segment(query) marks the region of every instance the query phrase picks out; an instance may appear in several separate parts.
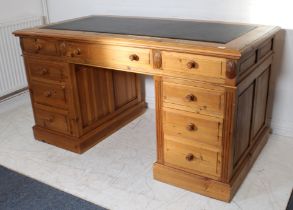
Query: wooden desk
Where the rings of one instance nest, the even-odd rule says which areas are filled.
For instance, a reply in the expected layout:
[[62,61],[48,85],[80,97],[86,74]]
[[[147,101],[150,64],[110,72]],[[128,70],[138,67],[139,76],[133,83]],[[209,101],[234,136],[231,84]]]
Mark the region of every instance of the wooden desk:
[[77,153],[82,153],[118,129],[144,112],[146,105],[141,84],[140,74],[152,75],[155,81],[157,138],[157,160],[154,166],[154,178],[158,180],[208,196],[225,201],[231,200],[269,136],[270,82],[275,35],[279,31],[278,27],[243,25],[207,22],[128,18],[105,16],[92,16],[48,26],[17,31],[13,34],[20,37],[24,58],[36,125],[33,128],[35,138],[40,140]]

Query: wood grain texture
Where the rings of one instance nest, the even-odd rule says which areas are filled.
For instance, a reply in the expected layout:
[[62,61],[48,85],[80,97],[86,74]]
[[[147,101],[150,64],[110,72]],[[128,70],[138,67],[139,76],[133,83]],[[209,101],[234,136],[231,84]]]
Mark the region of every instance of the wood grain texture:
[[157,148],[157,162],[161,163],[162,165],[164,162],[164,147],[163,132],[164,134],[163,127],[163,113],[162,109],[163,105],[162,95],[163,89],[162,85],[163,81],[161,77],[154,77],[155,85],[155,92],[156,100],[155,98],[156,112],[156,128]]
[[146,107],[145,102],[142,102],[128,109],[122,113],[102,124],[102,126],[97,127],[86,134],[79,138],[69,135],[65,135],[62,133],[47,129],[42,126],[37,125],[33,127],[34,135],[36,140],[42,141],[56,146],[80,154],[85,152],[89,149],[125,125],[145,112]]
[[182,142],[200,142],[215,146],[221,149],[222,143],[222,119],[214,117],[208,117],[203,115],[191,113],[190,112],[175,110],[177,109],[164,108],[163,116],[164,120],[163,122],[164,130],[164,134],[173,136],[178,139],[181,139]]
[[31,90],[33,90],[33,95],[34,101],[38,103],[61,108],[66,109],[68,106],[68,99],[66,85],[57,85],[47,84],[40,82],[32,82],[31,86]]
[[192,54],[181,53],[177,53],[165,51],[162,51],[162,68],[166,71],[172,71],[180,73],[187,73],[191,75],[201,75],[213,77],[224,77],[224,71],[222,68],[222,63],[224,59],[217,58],[205,56],[196,55]]
[[165,137],[164,140],[165,142],[164,147],[164,159],[167,164],[186,170],[191,170],[194,174],[200,173],[200,175],[205,174],[212,175],[218,177],[221,175],[221,154],[218,150],[207,149],[206,147],[200,146],[190,145],[182,143],[179,139],[175,138]]
[[[211,43],[207,42],[193,41],[180,40],[164,38],[159,38],[139,36],[117,34],[95,33],[91,32],[69,31],[64,30],[42,29],[39,27],[15,31],[14,34],[18,36],[28,36],[48,38],[52,36],[59,39],[80,41],[85,40],[89,42],[107,44],[112,44],[126,46],[138,46],[144,48],[150,47],[158,49],[167,49],[171,51],[177,51],[194,53],[199,54],[209,54],[213,56],[217,56],[221,55],[233,59],[238,59],[247,51],[261,44],[266,39],[272,36],[280,30],[280,28],[275,26],[268,26],[256,25],[255,29],[225,44]],[[216,21],[223,24],[225,22]],[[198,20],[190,20],[194,22]],[[204,21],[208,23],[212,21]]]
[[138,95],[136,85],[137,85],[136,82],[137,77],[136,75],[132,73],[118,72],[113,72],[114,95],[115,106],[115,110],[135,99],[137,99]]
[[213,198],[224,201],[229,202],[231,199],[231,190],[230,185],[202,176],[197,175],[178,169],[170,167],[158,163],[154,163],[153,174],[155,179],[181,188],[194,192]]
[[198,87],[194,87],[178,84],[163,82],[163,97],[164,103],[176,104],[181,106],[188,107],[198,113],[216,116],[222,116],[223,112],[224,96],[224,92],[206,89]]
[[65,82],[68,78],[69,70],[68,71],[68,67],[66,64],[57,62],[41,60],[39,59],[28,59],[28,67],[29,75],[32,80],[47,81]]
[[85,128],[106,116],[110,113],[114,111],[113,106],[113,93],[112,72],[107,70],[81,66],[78,66],[76,72],[76,74],[78,91],[80,108],[82,112],[81,115],[82,124],[83,128]]

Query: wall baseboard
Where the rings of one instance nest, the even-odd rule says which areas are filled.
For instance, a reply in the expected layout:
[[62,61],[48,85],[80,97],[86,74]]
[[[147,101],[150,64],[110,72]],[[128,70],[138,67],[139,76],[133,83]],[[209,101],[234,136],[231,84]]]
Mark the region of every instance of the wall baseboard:
[[272,133],[276,135],[286,136],[289,137],[293,137],[293,122],[282,122],[282,123],[275,121],[277,120],[272,120],[271,123]]
[[7,100],[8,100],[12,97],[14,97],[20,93],[24,92],[24,91],[28,90],[28,87],[23,87],[25,88],[22,88],[11,93],[7,94],[3,96],[0,96],[0,102]]
[[148,108],[153,109],[155,109],[155,98],[153,97],[146,97],[145,99],[148,106]]
[[31,103],[29,91],[27,90],[20,92],[10,96],[9,98],[5,98],[5,100],[0,101],[0,114],[5,113],[3,112],[8,112],[12,110],[16,109],[22,106],[27,106],[31,107]]

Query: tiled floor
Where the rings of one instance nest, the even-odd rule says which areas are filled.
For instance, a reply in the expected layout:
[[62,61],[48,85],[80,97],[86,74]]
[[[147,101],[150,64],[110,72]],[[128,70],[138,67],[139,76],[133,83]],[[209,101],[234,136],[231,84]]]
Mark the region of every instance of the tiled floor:
[[155,160],[155,114],[153,110],[149,110],[143,115],[123,128],[81,156],[34,140],[31,128],[34,122],[27,93],[13,99],[0,103],[0,164],[55,187],[110,209],[123,209],[127,210],[138,209],[158,209],[179,210],[183,209],[210,210],[284,210],[293,186],[293,139],[272,135],[260,156],[231,203],[229,204],[193,193],[153,180],[152,175],[152,164]]

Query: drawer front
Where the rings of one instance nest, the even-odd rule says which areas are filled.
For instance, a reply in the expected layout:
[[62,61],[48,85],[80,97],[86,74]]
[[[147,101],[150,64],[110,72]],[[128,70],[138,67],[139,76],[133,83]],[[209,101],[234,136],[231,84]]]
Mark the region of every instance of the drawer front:
[[223,60],[219,58],[210,57],[197,55],[180,53],[162,51],[162,66],[163,70],[174,72],[183,73],[185,73],[189,75],[197,75],[213,77],[218,77],[225,78],[223,66]]
[[58,55],[58,53],[57,46],[58,46],[56,41],[43,39],[26,38],[22,38],[22,47],[24,51],[24,52],[31,53],[46,55],[50,55],[54,56]]
[[90,45],[88,44],[66,42],[61,42],[59,46],[61,55],[65,57],[67,57],[73,59],[87,59],[87,58],[89,55],[89,51]]
[[108,45],[103,45],[99,46],[96,46],[91,49],[92,53],[90,54],[95,56],[90,58],[97,61],[96,62],[102,66],[109,67],[117,67],[126,68],[126,69],[135,67],[140,68],[150,68],[150,51],[149,49],[145,49],[128,47],[114,46]]
[[261,59],[262,58],[271,51],[273,50],[273,41],[272,39],[268,41],[259,48],[258,53],[258,59]]
[[84,62],[97,65],[102,67],[111,68],[126,69],[138,67],[136,68],[146,68],[150,69],[150,50],[148,49],[137,48],[118,46],[109,45],[105,45],[74,43],[61,43],[60,48],[63,56],[69,57],[73,59],[80,59]]
[[195,112],[200,114],[217,115],[221,115],[221,117],[223,113],[224,97],[224,92],[216,90],[212,90],[191,86],[189,86],[165,82],[163,84],[163,97],[164,103],[169,103],[168,107],[169,106],[177,109],[181,109]]
[[71,134],[70,122],[66,114],[55,113],[53,112],[47,111],[40,109],[36,108],[38,109],[35,109],[35,115],[36,125],[51,130],[59,132],[66,134]]
[[173,140],[165,139],[165,150],[164,154],[165,162],[178,168],[190,170],[195,173],[201,173],[208,174],[213,176],[220,177],[221,171],[221,156],[220,152],[210,150],[198,147],[182,144]]
[[184,143],[188,143],[192,145],[196,143],[204,143],[215,146],[220,148],[221,144],[222,134],[222,120],[215,118],[211,117],[207,117],[195,114],[188,112],[175,110],[165,109],[163,113],[164,124],[164,136],[171,136],[175,138],[179,139]]
[[67,108],[67,97],[65,85],[54,85],[42,83],[33,82],[31,86],[33,97],[34,102],[41,104],[48,105],[53,107],[62,108]]
[[67,65],[63,63],[51,62],[29,59],[27,62],[28,67],[30,76],[31,79],[42,80],[47,80],[63,82],[67,79],[69,74],[69,70]]

